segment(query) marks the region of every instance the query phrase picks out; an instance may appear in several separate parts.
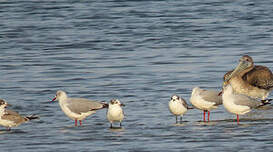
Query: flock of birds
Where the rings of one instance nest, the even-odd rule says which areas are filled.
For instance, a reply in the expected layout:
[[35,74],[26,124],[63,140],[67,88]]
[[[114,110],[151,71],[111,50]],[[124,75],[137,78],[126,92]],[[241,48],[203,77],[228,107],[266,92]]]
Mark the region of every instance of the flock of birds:
[[[176,116],[176,123],[178,123],[178,116],[180,116],[180,122],[182,122],[182,116],[190,109],[195,108],[204,111],[203,121],[206,122],[206,112],[207,114],[207,120],[209,123],[210,111],[217,108],[219,105],[223,105],[227,111],[237,115],[237,122],[239,125],[239,115],[243,115],[249,112],[253,109],[256,109],[268,104],[273,99],[267,99],[268,95],[273,89],[273,74],[267,67],[259,65],[254,65],[253,59],[249,55],[245,55],[239,59],[241,60],[238,65],[234,70],[227,72],[224,76],[223,88],[221,92],[213,90],[207,90],[197,87],[193,88],[190,100],[191,104],[195,107],[190,107],[185,100],[177,95],[173,95],[169,103],[169,109],[172,114]],[[79,125],[82,125],[82,120],[93,114],[98,110],[105,108],[108,108],[107,114],[107,118],[110,123],[112,128],[114,122],[119,122],[121,128],[124,117],[124,113],[122,108],[123,104],[117,99],[113,99],[108,103],[100,102],[82,98],[69,98],[64,91],[58,90],[55,97],[52,101],[57,100],[63,112],[71,119],[75,121],[75,126],[77,126],[79,120]],[[0,98],[0,125],[6,127],[8,130],[30,120],[40,118],[36,115],[26,116],[22,116],[17,112],[7,109],[8,103],[4,100]]]
[[78,120],[81,126],[82,124],[82,120],[86,118],[88,116],[93,114],[98,110],[105,108],[108,108],[107,114],[107,118],[111,124],[110,128],[114,127],[111,125],[115,122],[120,122],[120,126],[121,128],[121,123],[124,118],[124,113],[122,107],[122,106],[126,106],[117,99],[112,99],[109,103],[109,104],[101,102],[89,100],[90,99],[80,98],[69,98],[65,92],[60,90],[56,92],[56,96],[52,101],[58,100],[60,106],[62,110],[67,116],[73,120],[75,120],[75,126],[77,126],[77,122]]
[[[218,106],[223,104],[224,108],[229,112],[237,115],[237,122],[239,125],[239,115],[243,115],[249,112],[253,109],[257,109],[265,105],[270,104],[271,99],[267,99],[268,95],[273,89],[273,75],[269,68],[259,65],[254,65],[253,59],[249,55],[245,55],[241,57],[238,66],[234,70],[227,72],[224,76],[223,88],[221,92],[213,90],[207,90],[196,87],[192,90],[190,101],[192,105],[196,108],[204,111],[203,121],[206,122],[206,112],[208,113],[207,120],[209,122],[210,111],[217,108]],[[169,109],[172,114],[176,116],[176,123],[178,122],[177,117],[180,116],[180,121],[182,121],[182,117],[190,108],[184,99],[174,94],[169,102]]]

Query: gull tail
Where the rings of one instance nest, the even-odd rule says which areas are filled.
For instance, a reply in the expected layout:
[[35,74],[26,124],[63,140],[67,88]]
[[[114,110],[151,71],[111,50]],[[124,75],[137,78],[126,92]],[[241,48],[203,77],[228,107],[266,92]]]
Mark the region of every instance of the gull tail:
[[103,107],[95,108],[91,108],[88,110],[92,111],[101,110],[99,109],[108,108],[109,107],[108,103],[104,102],[101,102],[102,106]]
[[39,119],[39,116],[37,115],[29,115],[31,116],[26,116],[24,119],[27,121],[35,119]]
[[273,100],[273,99],[264,99],[266,100],[261,100],[261,105],[259,106],[265,106],[263,105],[272,104],[269,102]]
[[188,105],[187,109],[194,109],[194,107],[189,107]]
[[109,106],[109,104],[105,102],[102,102],[103,106],[102,108],[108,108]]

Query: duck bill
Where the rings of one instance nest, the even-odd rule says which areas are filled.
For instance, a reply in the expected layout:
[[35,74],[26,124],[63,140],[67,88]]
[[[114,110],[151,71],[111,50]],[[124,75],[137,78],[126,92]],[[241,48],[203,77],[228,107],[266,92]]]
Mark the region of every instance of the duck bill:
[[120,104],[120,106],[125,106],[125,104]]
[[240,61],[238,65],[233,71],[230,75],[229,74],[225,80],[225,82],[228,82],[232,77],[236,75],[242,71],[247,68],[247,63],[246,65],[245,61]]

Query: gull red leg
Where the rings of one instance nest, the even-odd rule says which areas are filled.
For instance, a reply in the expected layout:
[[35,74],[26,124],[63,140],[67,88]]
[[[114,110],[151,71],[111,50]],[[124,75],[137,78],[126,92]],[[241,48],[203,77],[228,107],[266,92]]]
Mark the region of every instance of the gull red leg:
[[207,119],[209,123],[210,119],[209,121],[210,114],[210,111],[208,111],[208,118]]
[[75,119],[75,126],[77,126],[77,119]]
[[206,111],[204,109],[203,120],[205,122],[206,122],[206,118],[205,120],[206,115]]
[[80,124],[80,126],[82,126],[82,122],[83,121],[79,120]]
[[239,115],[237,113],[237,124],[239,124]]

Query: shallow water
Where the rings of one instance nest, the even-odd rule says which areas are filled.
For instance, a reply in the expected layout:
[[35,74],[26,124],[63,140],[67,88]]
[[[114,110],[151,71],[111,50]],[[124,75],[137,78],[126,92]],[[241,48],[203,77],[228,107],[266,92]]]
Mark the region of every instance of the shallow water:
[[[175,117],[168,112],[168,101],[173,94],[178,94],[188,101],[193,87],[198,86],[208,89],[221,89],[222,77],[225,72],[235,67],[240,57],[245,54],[252,56],[256,64],[268,66],[272,71],[273,59],[273,40],[273,24],[272,1],[223,1],[209,0],[205,2],[199,0],[187,1],[136,0],[128,1],[121,0],[89,1],[21,1],[17,0],[9,1],[2,0],[0,4],[0,42],[1,98],[6,99],[12,106],[11,108],[25,115],[32,114],[38,114],[40,119],[22,125],[9,131],[1,127],[0,134],[1,151],[8,151],[167,151],[240,151],[272,151],[273,141],[273,125],[272,110],[256,111],[242,117],[240,126],[232,121],[236,116],[229,114],[222,106],[211,112],[211,123],[202,123],[202,112],[198,110],[191,110],[184,116],[182,124],[175,124]],[[99,111],[85,120],[82,127],[74,127],[73,121],[66,117],[61,110],[58,104],[49,102],[59,89],[65,90],[70,97],[82,97],[98,100],[108,101],[113,98],[117,98],[126,105],[124,109],[126,116],[122,128],[110,129],[104,110]]]

